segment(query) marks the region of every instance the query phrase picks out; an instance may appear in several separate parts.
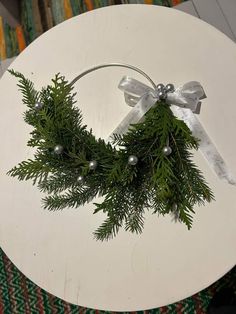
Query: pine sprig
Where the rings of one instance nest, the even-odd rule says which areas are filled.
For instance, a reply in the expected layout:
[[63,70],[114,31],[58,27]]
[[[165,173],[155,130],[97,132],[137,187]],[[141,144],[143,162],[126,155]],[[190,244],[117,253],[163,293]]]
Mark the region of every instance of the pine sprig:
[[24,104],[26,104],[29,108],[33,108],[34,104],[37,102],[38,98],[38,92],[34,89],[34,85],[30,80],[25,78],[24,75],[19,72],[12,70],[14,69],[9,69],[8,72],[17,78],[19,83],[17,85],[19,88],[23,96],[22,100]]
[[32,179],[32,183],[34,184],[39,183],[46,180],[50,170],[48,166],[47,165],[43,165],[39,160],[33,160],[29,159],[25,161],[23,161],[17,166],[10,170],[7,174],[13,177],[17,177],[20,180],[28,180]]
[[[103,196],[104,200],[100,203],[94,203],[94,213],[102,212],[106,215],[106,219],[94,233],[96,240],[109,240],[116,236],[122,226],[127,231],[140,234],[144,227],[145,211],[149,210],[162,215],[172,213],[189,228],[191,228],[196,205],[202,205],[214,199],[213,193],[208,186],[202,173],[193,162],[192,149],[198,149],[199,143],[185,123],[174,116],[169,106],[164,102],[158,102],[146,115],[144,121],[131,126],[128,132],[124,135],[114,135],[113,143],[107,143],[103,140],[95,138],[92,132],[82,123],[82,113],[75,105],[75,96],[72,86],[58,73],[52,81],[52,84],[43,88],[40,92],[35,91],[33,83],[18,72],[12,70],[8,71],[19,80],[18,86],[23,94],[23,103],[27,105],[27,110],[24,115],[25,121],[34,127],[27,145],[36,148],[34,160],[23,161],[7,173],[21,180],[32,180],[38,186],[41,191],[48,194],[43,200],[44,208],[53,211],[61,210],[68,207],[76,208],[90,202],[97,196]],[[128,157],[134,155],[138,158],[138,162],[135,166],[128,163]],[[170,155],[164,154],[163,150],[168,143],[172,150]],[[64,150],[59,154],[54,153],[55,147],[59,144]],[[96,169],[92,170],[88,164],[94,159],[97,163]],[[38,102],[43,104],[41,110],[36,110],[34,105]],[[77,177],[83,177],[83,183],[79,182]]]
[[119,230],[122,226],[123,221],[115,216],[108,216],[98,229],[94,232],[94,236],[96,240],[105,241],[111,240],[113,238],[118,234]]
[[70,189],[68,191],[63,194],[58,194],[50,195],[44,198],[43,200],[44,208],[47,209],[51,211],[61,210],[65,208],[66,207],[71,207],[73,208],[81,206],[90,201],[98,195],[98,190],[97,188],[89,189],[85,187],[78,187]]

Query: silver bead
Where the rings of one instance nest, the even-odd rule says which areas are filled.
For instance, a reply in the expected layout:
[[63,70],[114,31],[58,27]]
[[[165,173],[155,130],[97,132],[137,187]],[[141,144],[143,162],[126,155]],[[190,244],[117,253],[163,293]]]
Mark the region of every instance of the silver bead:
[[97,161],[95,160],[93,160],[89,162],[89,169],[91,170],[95,170],[97,167]]
[[128,159],[128,164],[131,165],[136,165],[138,162],[138,158],[134,155],[130,155]]
[[167,84],[165,88],[166,92],[174,92],[175,89],[173,84]]
[[165,87],[164,84],[160,83],[161,84],[158,84],[156,88],[158,89],[156,90],[164,90]]
[[54,153],[58,155],[60,155],[63,151],[63,146],[59,144],[55,146],[54,149]]
[[84,177],[81,175],[79,175],[77,179],[77,181],[80,185],[81,184],[84,182]]
[[167,156],[171,154],[172,152],[172,150],[170,146],[165,146],[163,149],[163,153]]
[[164,100],[165,100],[167,96],[165,91],[164,90],[160,90],[157,94],[159,98],[159,99]]
[[40,111],[43,107],[43,103],[39,102],[37,102],[37,104],[36,102],[34,106],[35,110]]

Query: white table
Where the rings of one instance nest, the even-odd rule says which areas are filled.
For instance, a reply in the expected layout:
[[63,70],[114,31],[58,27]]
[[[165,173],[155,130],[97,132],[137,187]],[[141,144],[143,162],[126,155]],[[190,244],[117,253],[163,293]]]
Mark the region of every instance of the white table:
[[[26,145],[30,128],[23,122],[22,113],[25,109],[21,102],[21,94],[17,91],[15,78],[6,73],[0,81],[0,101],[2,110],[0,118],[1,148],[1,172],[0,245],[9,257],[22,272],[42,288],[63,299],[82,306],[101,309],[122,311],[154,308],[174,302],[189,296],[208,286],[222,276],[236,264],[236,188],[219,181],[211,171],[200,153],[195,154],[195,159],[215,193],[216,201],[205,207],[197,208],[192,230],[188,231],[184,225],[174,224],[169,217],[160,217],[148,214],[143,234],[138,236],[123,232],[110,242],[100,243],[93,240],[92,233],[104,218],[102,214],[92,215],[93,204],[77,209],[69,209],[55,213],[44,211],[40,205],[41,193],[28,182],[20,182],[5,175],[8,170],[20,161],[32,156],[32,152]],[[125,62],[139,67],[149,74],[156,82],[172,83],[179,85],[190,80],[199,80],[203,85],[208,97],[203,103],[200,119],[230,167],[236,173],[234,134],[236,130],[236,110],[234,93],[236,84],[236,46],[230,39],[204,22],[176,10],[153,6],[133,5],[111,6],[83,14],[57,26],[32,43],[12,64],[12,68],[20,71],[33,80],[37,88],[49,83],[54,74],[60,71],[70,80],[86,68],[105,62]],[[77,83],[79,104],[84,114],[84,120],[98,136],[106,137],[129,110],[117,85],[122,75],[127,74],[142,80],[140,76],[126,69],[108,68],[90,75]]]

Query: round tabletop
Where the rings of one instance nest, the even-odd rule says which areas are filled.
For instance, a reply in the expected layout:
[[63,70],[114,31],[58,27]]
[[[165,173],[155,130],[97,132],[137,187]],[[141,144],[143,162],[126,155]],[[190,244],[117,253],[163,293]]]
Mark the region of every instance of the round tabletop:
[[[59,212],[43,211],[41,204],[42,195],[31,182],[22,182],[7,176],[6,172],[19,162],[32,156],[32,150],[26,146],[30,129],[23,120],[22,114],[25,109],[14,78],[7,72],[0,81],[0,98],[2,113],[0,117],[1,149],[1,168],[0,245],[15,265],[30,279],[49,292],[69,302],[87,307],[106,310],[127,311],[153,308],[172,303],[189,296],[210,285],[235,265],[236,257],[236,188],[219,180],[199,152],[194,155],[195,161],[204,174],[214,192],[216,200],[208,205],[197,208],[192,229],[188,231],[185,225],[173,222],[170,216],[160,217],[147,213],[144,232],[140,236],[121,231],[114,240],[101,243],[94,240],[92,233],[104,219],[103,214],[93,215],[93,203],[74,209],[69,208]],[[156,82],[173,83],[177,86],[192,80],[200,81],[208,97],[203,102],[199,118],[231,170],[236,173],[235,146],[232,138],[236,131],[236,113],[235,98],[230,96],[236,85],[236,46],[231,40],[211,26],[191,16],[173,9],[143,5],[123,5],[103,8],[70,19],[47,32],[31,44],[10,67],[30,78],[38,89],[48,84],[58,71],[71,80],[84,70],[98,64],[112,62],[124,62],[141,68]],[[106,138],[131,108],[125,105],[123,95],[116,87],[125,73],[145,82],[141,76],[131,70],[118,68],[108,68],[89,75],[76,83],[78,105],[82,110],[85,123],[99,136]]]

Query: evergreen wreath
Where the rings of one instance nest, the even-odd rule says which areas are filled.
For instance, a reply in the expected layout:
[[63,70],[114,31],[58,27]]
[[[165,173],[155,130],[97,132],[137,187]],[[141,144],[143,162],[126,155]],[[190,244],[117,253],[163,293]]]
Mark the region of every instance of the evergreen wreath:
[[130,126],[129,131],[123,135],[114,135],[114,143],[106,143],[102,138],[96,139],[92,132],[82,122],[82,113],[75,104],[75,95],[72,84],[68,83],[63,76],[57,74],[50,85],[44,88],[39,92],[35,90],[33,83],[22,74],[13,70],[8,71],[19,80],[17,84],[23,95],[23,102],[28,108],[24,115],[24,121],[33,127],[27,146],[37,148],[33,159],[29,159],[20,163],[7,173],[21,180],[32,180],[33,184],[37,184],[40,190],[48,194],[43,200],[44,208],[53,211],[69,207],[79,207],[99,196],[103,196],[104,200],[100,203],[94,203],[94,214],[101,211],[106,214],[106,219],[94,233],[95,238],[99,240],[108,240],[115,236],[123,225],[126,231],[141,233],[144,226],[144,218],[145,210],[149,210],[162,215],[172,213],[190,229],[192,224],[192,218],[195,204],[202,205],[214,199],[213,194],[200,171],[192,160],[192,149],[198,149],[199,143],[185,123],[174,116],[168,104],[163,100],[159,101],[146,113],[144,121]]

